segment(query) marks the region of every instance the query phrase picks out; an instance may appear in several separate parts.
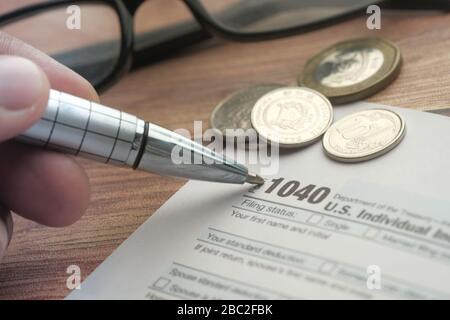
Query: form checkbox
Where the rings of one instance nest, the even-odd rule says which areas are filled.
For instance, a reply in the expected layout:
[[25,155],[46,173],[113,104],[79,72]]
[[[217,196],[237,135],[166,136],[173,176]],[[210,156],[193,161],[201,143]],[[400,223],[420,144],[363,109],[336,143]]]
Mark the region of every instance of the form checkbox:
[[319,214],[313,214],[307,221],[308,223],[313,224],[317,224],[323,219],[323,215]]
[[320,271],[323,273],[328,273],[328,274],[332,272],[336,267],[336,263],[328,261],[325,261],[320,267]]
[[154,287],[159,289],[163,289],[169,284],[171,280],[163,277],[158,278],[153,284]]
[[373,239],[377,237],[379,233],[379,230],[374,228],[369,227],[365,233],[364,236],[367,238],[371,238]]

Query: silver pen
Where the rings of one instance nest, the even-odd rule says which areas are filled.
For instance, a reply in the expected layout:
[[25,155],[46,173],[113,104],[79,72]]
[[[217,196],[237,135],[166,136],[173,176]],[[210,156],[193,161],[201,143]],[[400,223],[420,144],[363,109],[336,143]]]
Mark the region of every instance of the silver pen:
[[[259,176],[248,171],[246,167],[228,159],[223,156],[203,146],[176,133],[151,123],[143,121],[135,116],[62,92],[51,90],[46,111],[40,120],[25,132],[16,138],[20,141],[70,154],[89,158],[106,163],[167,175],[206,181],[241,184],[245,183],[256,184],[264,184],[264,179]],[[201,159],[201,161],[185,161],[180,163],[173,160],[172,155],[174,147],[189,155],[191,159]]]

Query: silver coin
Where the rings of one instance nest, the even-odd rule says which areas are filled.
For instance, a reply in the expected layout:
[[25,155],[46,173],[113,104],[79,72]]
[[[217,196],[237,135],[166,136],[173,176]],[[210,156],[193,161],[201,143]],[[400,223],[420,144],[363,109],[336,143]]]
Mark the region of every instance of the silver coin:
[[332,106],[328,99],[317,91],[308,88],[300,87],[284,87],[270,92],[261,97],[257,102],[254,107],[251,114],[251,121],[254,128],[262,138],[270,142],[274,142],[278,143],[280,147],[302,147],[317,141],[328,128],[332,122],[333,116]]
[[334,52],[328,56],[319,64],[317,74],[318,81],[325,86],[333,88],[337,88],[357,85],[358,84],[374,76],[381,68],[384,62],[384,55],[382,51],[376,48],[368,47],[356,47]]
[[400,71],[402,59],[400,49],[394,44],[386,40],[379,38],[363,38],[344,41],[336,44],[319,53],[307,62],[302,72],[297,79],[299,84],[316,90],[322,93],[334,104],[341,104],[363,99],[381,90],[389,84],[396,78]]
[[372,109],[351,114],[343,118],[336,122],[328,129],[323,138],[323,146],[328,156],[335,160],[345,162],[357,162],[369,160],[382,155],[391,150],[400,143],[406,131],[405,127],[405,123],[402,117],[396,113],[392,111],[384,109]]
[[280,84],[259,84],[236,92],[231,95],[218,104],[211,114],[210,122],[213,129],[224,136],[240,136],[239,132],[243,133],[248,129],[252,129],[251,120],[251,112],[253,107],[259,98],[265,94],[275,89],[282,87]]

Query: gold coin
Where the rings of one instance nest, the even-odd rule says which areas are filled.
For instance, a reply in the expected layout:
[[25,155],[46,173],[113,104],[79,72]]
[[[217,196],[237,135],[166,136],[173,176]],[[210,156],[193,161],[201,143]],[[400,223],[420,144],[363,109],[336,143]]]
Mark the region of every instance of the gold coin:
[[306,64],[302,75],[299,75],[298,80],[299,85],[309,87],[322,93],[334,104],[341,104],[361,100],[378,92],[391,83],[398,76],[401,66],[401,53],[399,48],[389,41],[379,38],[365,38],[346,41],[338,43],[328,48],[309,60]]
[[272,143],[278,143],[280,147],[292,148],[305,146],[318,140],[331,124],[333,117],[333,112],[331,104],[325,96],[311,89],[300,87],[284,87],[269,92],[263,96],[258,100],[253,108],[251,115],[251,122],[253,127],[263,139]]
[[329,128],[323,137],[323,147],[329,157],[335,160],[343,162],[357,162],[369,160],[382,155],[391,150],[400,143],[405,133],[405,123],[402,117],[396,113],[392,111],[384,109],[372,109],[351,114],[337,121]]
[[226,98],[216,106],[211,115],[210,122],[212,128],[223,136],[228,136],[233,137],[240,136],[239,132],[245,135],[245,131],[252,128],[251,121],[251,111],[258,99],[267,93],[283,86],[279,84],[260,84],[236,92]]

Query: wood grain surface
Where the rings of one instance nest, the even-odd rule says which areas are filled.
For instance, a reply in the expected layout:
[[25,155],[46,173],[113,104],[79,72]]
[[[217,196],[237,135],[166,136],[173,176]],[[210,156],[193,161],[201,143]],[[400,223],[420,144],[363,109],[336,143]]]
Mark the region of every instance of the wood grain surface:
[[[365,36],[382,36],[396,43],[402,50],[404,62],[400,76],[392,85],[367,100],[375,102],[408,108],[435,108],[450,106],[450,15],[412,12],[383,12],[381,31],[367,30],[365,17],[355,18],[337,25],[302,35],[270,41],[254,43],[234,43],[216,40],[186,51],[172,58],[129,74],[101,97],[104,104],[114,106],[171,129],[184,128],[192,130],[194,120],[202,120],[206,129],[209,124],[210,113],[218,102],[231,92],[253,84],[264,82],[276,82],[294,85],[297,74],[307,59],[325,47],[341,40]],[[0,299],[63,299],[69,292],[66,286],[66,268],[73,263],[81,267],[83,280],[128,237],[186,182],[182,180],[143,173],[107,166],[86,160],[80,160],[86,169],[91,180],[92,196],[90,208],[84,217],[72,226],[61,229],[48,228],[15,216],[15,232],[9,248],[0,266]]]

